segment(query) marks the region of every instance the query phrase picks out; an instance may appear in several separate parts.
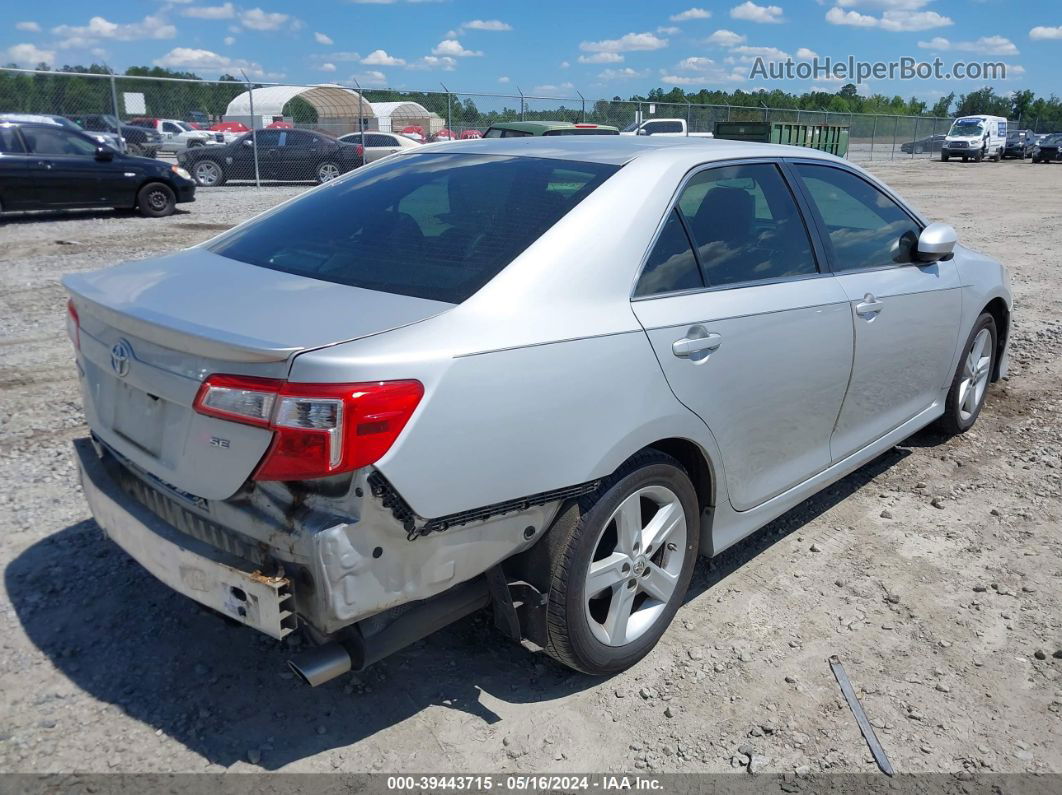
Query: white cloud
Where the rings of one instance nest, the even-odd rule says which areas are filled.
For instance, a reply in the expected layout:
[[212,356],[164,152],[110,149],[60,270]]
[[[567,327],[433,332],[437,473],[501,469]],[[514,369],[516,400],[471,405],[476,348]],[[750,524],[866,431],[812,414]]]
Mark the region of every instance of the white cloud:
[[370,70],[365,72],[356,74],[352,76],[352,80],[363,86],[387,87],[387,77],[383,72],[376,70]]
[[445,39],[433,48],[432,53],[437,56],[458,57],[483,56],[482,51],[477,51],[469,50],[463,47],[460,42],[455,39]]
[[601,52],[588,55],[579,55],[577,59],[579,63],[588,64],[617,63],[624,61],[624,56],[620,54],[612,52]]
[[501,84],[507,84],[511,82],[509,77],[507,76],[502,76],[498,77],[497,82]]
[[361,64],[380,66],[403,66],[407,63],[403,59],[391,56],[384,49],[377,49],[361,60]]
[[846,11],[836,5],[827,11],[825,18],[831,24],[866,28],[877,27],[890,32],[914,32],[953,25],[953,20],[934,11],[922,11],[906,8],[885,10],[880,18],[850,10]]
[[14,44],[5,51],[8,60],[22,66],[34,67],[41,63],[53,65],[56,54],[54,50],[41,49],[30,43]]
[[332,45],[334,42],[332,38],[325,34],[320,32],[314,32],[314,38],[317,43],[328,46]]
[[[663,84],[677,86],[699,86],[703,87],[714,84],[737,83],[746,81],[746,71],[742,68],[736,68],[727,69],[713,63],[709,64],[701,62],[696,70],[697,74],[691,75],[679,75],[662,72],[660,80]],[[710,61],[710,59],[703,59],[703,61]]]
[[161,57],[154,60],[154,64],[160,67],[194,69],[209,71],[234,71],[242,70],[251,75],[260,75],[264,72],[259,64],[241,59],[235,59],[204,49],[177,47]]
[[766,61],[783,61],[789,59],[790,55],[784,51],[774,47],[752,46],[739,46],[732,49],[731,52],[738,56],[738,60],[749,63],[761,58]]
[[427,55],[408,65],[409,69],[432,70],[453,71],[456,66],[456,61],[453,57],[445,56]]
[[330,62],[325,62],[320,65],[319,70],[325,72],[336,72],[336,65]]
[[710,58],[699,56],[692,56],[683,60],[678,64],[677,68],[684,71],[704,71],[717,67],[716,62]]
[[1029,32],[1029,37],[1033,40],[1062,40],[1062,26],[1051,27],[1047,26],[1035,26]]
[[230,19],[235,17],[235,7],[230,1],[218,6],[193,6],[181,9],[179,13],[183,16],[204,19]]
[[783,8],[774,5],[761,6],[754,3],[749,0],[730,9],[730,17],[736,19],[759,23],[779,23],[783,21]]
[[259,31],[273,31],[281,29],[292,19],[290,15],[277,12],[267,12],[259,8],[255,8],[240,12],[240,22],[246,28]]
[[53,28],[51,32],[65,39],[59,46],[82,46],[104,39],[123,41],[129,41],[149,39],[170,39],[176,35],[178,29],[160,16],[147,15],[142,21],[126,24],[114,23],[101,16],[92,17],[87,25],[83,26],[60,25]]
[[718,29],[706,39],[706,44],[728,47],[736,46],[747,42],[747,37],[725,29]]
[[568,69],[570,66],[570,62],[565,60],[560,63],[560,68],[564,69]]
[[677,26],[659,26],[655,29],[657,33],[665,35],[673,35],[677,34],[681,32],[681,28]]
[[29,32],[41,32],[41,26],[36,21],[22,21],[16,23],[15,27],[17,30]]
[[685,11],[670,16],[669,21],[678,22],[700,19],[707,19],[711,17],[711,12],[701,8],[694,7]]
[[803,47],[799,47],[796,52],[796,59],[811,60],[818,57],[818,53],[810,49]]
[[661,49],[668,46],[668,40],[660,38],[650,33],[629,33],[617,39],[599,41],[595,42],[585,41],[580,43],[580,50],[587,52],[613,52],[636,51],[649,51]]
[[552,84],[546,84],[534,86],[532,90],[534,94],[556,94],[561,92],[574,90],[575,86],[569,82],[565,82],[558,85]]
[[621,69],[606,69],[599,73],[598,78],[606,81],[631,79],[644,77],[648,74],[647,70],[642,71],[636,70],[630,67],[626,67]]
[[326,60],[334,62],[360,62],[362,57],[359,53],[351,51],[338,51],[330,53],[314,55],[314,58],[321,60]]
[[231,45],[235,43],[236,39],[235,37],[230,35],[231,36],[226,36],[223,41],[227,45]]
[[936,37],[928,41],[918,41],[918,47],[938,51],[959,51],[976,52],[988,55],[1014,55],[1019,54],[1017,47],[1007,38],[997,35],[978,38],[976,41],[952,42],[944,37]]
[[500,20],[482,20],[477,19],[462,23],[459,27],[460,30],[475,30],[501,32],[513,30],[512,26]]

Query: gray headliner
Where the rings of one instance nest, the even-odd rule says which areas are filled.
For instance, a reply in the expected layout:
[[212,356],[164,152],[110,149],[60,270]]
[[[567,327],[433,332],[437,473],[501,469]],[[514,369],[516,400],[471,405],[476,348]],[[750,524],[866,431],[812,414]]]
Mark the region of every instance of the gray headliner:
[[595,136],[534,136],[500,139],[478,139],[425,145],[417,150],[410,150],[410,154],[421,152],[489,154],[549,158],[622,165],[636,159],[649,158],[669,163],[684,161],[693,164],[717,160],[762,157],[800,157],[844,162],[832,155],[810,148],[693,137],[599,135]]

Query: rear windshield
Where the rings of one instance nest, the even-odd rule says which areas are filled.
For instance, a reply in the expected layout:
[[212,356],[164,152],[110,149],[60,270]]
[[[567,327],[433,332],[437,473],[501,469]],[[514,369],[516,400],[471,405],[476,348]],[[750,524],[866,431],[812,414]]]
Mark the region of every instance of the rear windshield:
[[543,134],[547,136],[556,135],[619,135],[618,130],[614,130],[598,128],[564,128],[547,131]]
[[457,304],[470,297],[619,168],[614,165],[539,158],[444,153],[404,156],[372,166],[310,192],[299,199],[218,239],[208,247],[214,253],[250,264],[331,282]]

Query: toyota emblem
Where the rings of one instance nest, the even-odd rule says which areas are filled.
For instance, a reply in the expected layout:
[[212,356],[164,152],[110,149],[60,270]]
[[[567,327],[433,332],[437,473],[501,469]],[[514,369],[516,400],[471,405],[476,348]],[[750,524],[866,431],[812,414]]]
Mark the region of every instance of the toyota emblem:
[[127,341],[123,339],[117,342],[111,349],[111,367],[117,376],[123,377],[128,373],[132,356],[132,351],[131,347]]

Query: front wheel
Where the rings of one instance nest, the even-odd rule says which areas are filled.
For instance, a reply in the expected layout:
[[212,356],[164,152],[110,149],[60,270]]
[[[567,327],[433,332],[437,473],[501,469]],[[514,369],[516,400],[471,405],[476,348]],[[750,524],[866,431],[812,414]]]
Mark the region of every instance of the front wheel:
[[175,211],[176,200],[173,190],[163,183],[148,183],[139,191],[137,199],[137,206],[141,214],[148,217],[162,217],[170,215]]
[[193,166],[192,171],[193,176],[197,184],[202,187],[212,187],[224,184],[226,177],[222,167],[216,161],[205,159],[199,161]]
[[943,152],[942,152],[940,156],[940,160],[943,162],[948,162],[950,158],[948,154]]
[[602,483],[597,492],[580,501],[580,518],[570,527],[556,526],[557,536],[547,536],[551,579],[547,609],[547,652],[564,665],[591,675],[610,675],[633,666],[654,647],[674,617],[690,584],[699,544],[699,515],[697,495],[687,474],[676,459],[654,450],[638,454]]
[[994,318],[987,312],[979,316],[969,336],[945,403],[945,412],[938,422],[938,427],[950,436],[964,433],[974,425],[984,404],[995,363],[998,333]]

